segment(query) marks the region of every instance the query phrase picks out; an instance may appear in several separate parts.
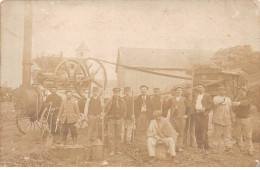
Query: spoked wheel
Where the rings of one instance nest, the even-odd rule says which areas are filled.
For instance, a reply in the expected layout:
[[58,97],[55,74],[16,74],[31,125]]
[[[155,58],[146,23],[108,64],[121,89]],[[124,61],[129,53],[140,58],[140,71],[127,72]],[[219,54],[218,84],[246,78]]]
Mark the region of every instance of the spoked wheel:
[[88,58],[84,60],[82,64],[84,67],[86,71],[86,76],[81,76],[81,79],[74,75],[75,87],[75,88],[79,95],[85,99],[88,97],[90,97],[92,87],[96,86],[102,89],[105,89],[107,84],[107,75],[105,69],[105,68],[102,63],[98,60],[92,58]]
[[78,61],[70,59],[62,62],[55,68],[54,75],[54,79],[55,85],[67,88],[73,89],[74,87],[75,82],[73,80],[74,75],[77,74],[79,78],[81,76],[86,76],[86,74],[85,70],[81,64]]
[[16,116],[16,125],[18,129],[21,133],[25,134],[29,131],[40,131],[41,129],[40,123],[36,118],[25,115],[18,113]]
[[41,116],[40,120],[41,126],[41,139],[45,138],[47,134],[47,133],[51,131],[50,126],[50,121],[49,121],[51,117],[53,111],[51,111],[51,108],[47,108],[47,106],[42,113]]

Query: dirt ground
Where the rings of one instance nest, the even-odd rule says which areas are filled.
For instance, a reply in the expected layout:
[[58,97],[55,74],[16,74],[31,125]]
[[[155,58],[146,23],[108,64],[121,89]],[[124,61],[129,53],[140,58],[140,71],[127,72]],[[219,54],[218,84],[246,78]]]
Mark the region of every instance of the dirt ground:
[[[176,164],[168,161],[157,161],[152,165],[148,163],[148,153],[145,144],[140,154],[142,161],[138,161],[128,154],[124,153],[121,155],[107,156],[105,153],[105,162],[86,162],[72,161],[70,162],[66,161],[55,162],[49,159],[48,153],[48,149],[45,145],[45,141],[41,141],[39,133],[32,131],[23,136],[17,129],[15,123],[15,112],[12,103],[6,102],[1,104],[1,108],[0,141],[1,146],[0,155],[0,166],[3,167],[5,166],[10,167],[14,166],[19,167],[23,166],[42,167],[57,166],[55,167],[74,166],[96,166],[103,167],[101,166],[112,167],[117,166],[127,167],[131,166],[138,167],[149,167],[153,166],[158,167],[181,166],[188,167],[213,167],[217,166],[226,167],[245,167],[249,166],[254,167],[258,165],[256,160],[260,160],[260,142],[254,142],[255,156],[248,156],[245,151],[240,151],[238,147],[233,147],[231,153],[225,153],[205,155],[201,153],[198,153],[196,148],[187,147],[183,153],[177,153],[177,159],[180,163]],[[84,144],[84,135],[85,130],[81,129],[79,132],[79,144]],[[212,133],[209,133],[210,138],[212,138]],[[212,127],[210,127],[210,131],[212,131]]]

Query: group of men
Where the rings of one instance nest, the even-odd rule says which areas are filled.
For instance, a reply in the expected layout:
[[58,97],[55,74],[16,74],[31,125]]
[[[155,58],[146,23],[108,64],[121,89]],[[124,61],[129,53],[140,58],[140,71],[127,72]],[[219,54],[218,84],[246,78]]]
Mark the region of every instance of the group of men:
[[[148,95],[148,86],[144,85],[140,85],[140,95],[133,98],[130,87],[124,87],[124,97],[120,96],[121,88],[114,88],[112,98],[108,100],[105,105],[99,94],[99,88],[94,86],[92,96],[85,102],[84,113],[88,123],[87,138],[86,144],[90,145],[92,139],[97,137],[97,123],[99,119],[104,119],[108,129],[108,146],[110,155],[119,154],[122,152],[120,145],[124,144],[130,145],[134,142],[138,150],[142,150],[146,144],[149,152],[150,162],[154,162],[155,158],[156,145],[161,144],[167,146],[172,160],[175,160],[176,152],[183,152],[187,143],[188,128],[190,131],[190,145],[195,146],[196,142],[199,150],[205,154],[209,154],[208,132],[209,112],[213,110],[214,136],[214,152],[220,151],[221,136],[224,136],[225,151],[230,153],[232,145],[232,138],[235,139],[237,144],[242,147],[243,141],[245,141],[249,155],[253,155],[252,134],[252,126],[249,115],[250,109],[250,101],[247,96],[248,90],[244,87],[240,88],[238,96],[234,102],[227,96],[225,87],[219,87],[217,96],[212,99],[211,96],[205,93],[206,85],[200,82],[197,94],[193,93],[188,96],[184,97],[183,92],[183,87],[179,86],[173,89],[171,98],[167,100],[162,96],[159,88],[154,88],[154,95]],[[52,94],[45,100],[56,108],[54,119],[57,117],[56,122],[61,123],[62,131],[62,140],[65,144],[69,129],[73,140],[76,144],[78,134],[75,124],[77,123],[80,112],[77,102],[73,98],[70,91],[66,91],[66,99],[61,102],[61,98],[56,93],[56,89],[54,86],[51,90]],[[54,131],[52,128],[53,135],[57,135],[57,127]],[[232,136],[232,131],[233,126],[235,128],[233,137]]]

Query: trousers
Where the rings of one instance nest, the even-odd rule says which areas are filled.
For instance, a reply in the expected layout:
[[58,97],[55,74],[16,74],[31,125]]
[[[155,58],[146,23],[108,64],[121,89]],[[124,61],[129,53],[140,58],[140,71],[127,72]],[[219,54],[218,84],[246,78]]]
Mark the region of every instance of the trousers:
[[89,115],[88,118],[88,123],[87,138],[87,145],[91,144],[90,143],[90,139],[92,138],[96,138],[97,136],[97,124],[99,119],[99,115]]
[[232,146],[232,125],[222,125],[215,123],[214,126],[214,146],[216,147],[220,147],[221,139],[221,137],[223,134],[224,144],[226,148],[231,148]]
[[132,133],[134,125],[134,121],[131,119],[125,119],[127,120],[123,120],[122,123],[121,138],[121,142],[125,142],[124,141],[126,138],[126,142],[130,142],[132,138]]
[[183,140],[185,123],[186,119],[184,118],[173,118],[175,119],[170,119],[170,122],[173,127],[179,134],[177,140],[176,147],[179,148],[183,148],[183,144],[184,142]]
[[[196,144],[195,129],[195,118],[194,114],[191,114],[187,119],[185,123],[184,133],[183,137],[184,143],[184,145],[186,145],[190,144],[190,146],[195,146]],[[188,138],[188,134],[190,135]],[[190,139],[190,141],[187,140]]]
[[136,117],[136,142],[137,146],[141,147],[142,143],[145,143],[146,139],[146,138],[143,137],[146,136],[147,130],[149,126],[150,122],[150,120],[151,119],[147,118],[146,114],[141,114],[137,116]]
[[240,119],[242,118],[236,118],[235,128],[234,137],[236,141],[239,145],[244,146],[243,140],[243,138],[246,145],[246,149],[250,151],[253,151],[252,136],[252,131],[253,127],[250,118]]
[[119,139],[120,140],[122,125],[122,121],[121,119],[119,120],[110,119],[108,122],[108,145],[110,152],[116,152],[120,150],[120,143]]
[[67,138],[67,136],[70,130],[71,136],[73,138],[78,136],[78,134],[76,126],[75,127],[76,122],[72,123],[67,123],[67,120],[65,120],[65,121],[62,125],[63,139],[64,140],[68,139]]
[[195,116],[195,133],[196,139],[198,146],[198,148],[203,149],[203,146],[205,150],[209,149],[208,138],[208,115],[203,115],[203,113],[197,113],[193,116]]
[[48,118],[48,122],[51,130],[51,134],[54,136],[59,136],[60,134],[59,128],[58,126],[56,131],[55,133],[56,124],[58,113],[60,111],[56,110],[55,111],[51,111],[49,116]]
[[[176,156],[175,147],[175,143],[172,137],[167,137],[169,138],[162,138],[162,144],[166,145],[169,149],[169,152],[171,156]],[[147,145],[150,158],[151,156],[155,156],[155,147],[157,143],[158,145],[158,141],[157,139],[153,137],[149,137],[147,140]]]

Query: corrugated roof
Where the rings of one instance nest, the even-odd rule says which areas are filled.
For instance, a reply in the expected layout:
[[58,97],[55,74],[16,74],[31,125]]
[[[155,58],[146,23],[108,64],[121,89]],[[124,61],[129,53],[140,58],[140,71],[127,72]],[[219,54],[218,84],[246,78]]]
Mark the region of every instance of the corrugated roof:
[[199,57],[201,59],[205,58],[209,59],[213,54],[214,52],[210,51],[198,50],[173,49],[155,49],[133,48],[129,48],[121,47],[118,52],[118,56],[117,63],[118,64],[126,65],[132,67],[156,68],[173,68],[190,69],[191,67],[191,59],[195,57]]

